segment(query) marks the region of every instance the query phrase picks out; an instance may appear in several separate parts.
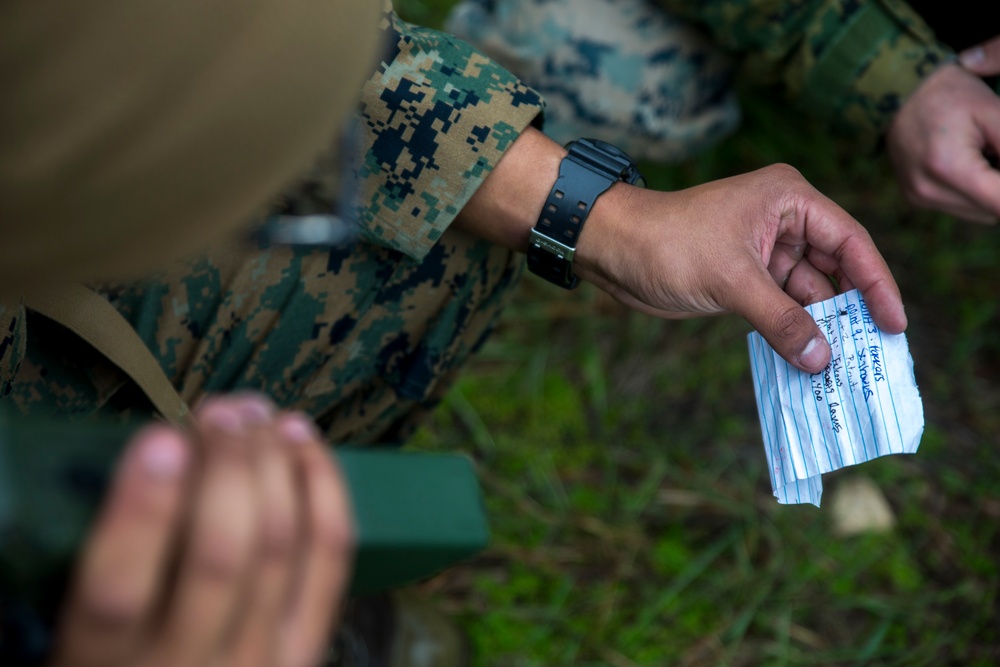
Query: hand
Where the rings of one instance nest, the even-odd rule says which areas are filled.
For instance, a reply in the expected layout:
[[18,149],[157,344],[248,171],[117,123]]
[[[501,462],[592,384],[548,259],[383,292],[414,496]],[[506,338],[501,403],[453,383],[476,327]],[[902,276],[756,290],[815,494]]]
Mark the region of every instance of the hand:
[[[574,267],[580,277],[589,280],[636,310],[662,317],[679,318],[732,311],[746,318],[782,357],[802,370],[818,373],[829,361],[831,352],[824,335],[802,306],[835,296],[829,276],[835,277],[842,291],[857,288],[863,293],[875,322],[888,333],[901,333],[907,325],[898,287],[867,231],[842,209],[818,192],[791,166],[779,165],[676,192],[656,192],[618,183],[596,200],[577,243]],[[531,127],[524,131],[456,218],[455,226],[498,244],[523,251],[567,151]]]
[[783,358],[804,371],[818,372],[829,362],[831,351],[814,320],[800,306],[833,297],[836,291],[827,276],[835,277],[842,291],[857,288],[863,293],[875,322],[889,333],[900,333],[907,325],[898,287],[867,231],[848,214],[809,185],[796,170],[786,165],[775,165],[754,172],[671,193],[653,191],[617,184],[597,201],[578,242],[576,272],[638,311],[666,318],[679,318],[730,311],[745,317]]
[[265,399],[252,395],[209,399],[196,414],[193,438],[165,425],[150,425],[133,437],[79,564],[75,583],[62,614],[52,667],[124,667],[135,664],[193,667],[212,665],[283,665],[303,667],[320,663],[350,571],[352,529],[346,487],[307,419],[300,414],[276,413]]
[[1000,74],[1000,35],[977,46],[970,47],[958,55],[961,65],[970,71],[982,77],[987,77]]
[[1000,171],[992,168],[984,153],[1000,154],[1000,99],[977,75],[1000,74],[1000,37],[981,47],[982,56],[977,59],[966,54],[979,52],[974,49],[963,54],[963,62],[971,61],[977,67],[972,73],[957,65],[945,65],[929,76],[897,113],[887,132],[887,149],[904,195],[911,204],[941,211],[962,219],[984,223],[995,223],[1000,217]]

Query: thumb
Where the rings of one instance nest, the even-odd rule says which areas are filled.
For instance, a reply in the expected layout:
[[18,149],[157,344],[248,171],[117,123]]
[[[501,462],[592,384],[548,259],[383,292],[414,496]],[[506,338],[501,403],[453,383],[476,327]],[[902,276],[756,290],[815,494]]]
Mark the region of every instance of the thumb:
[[732,310],[746,319],[763,337],[780,356],[797,368],[810,373],[820,372],[828,364],[831,356],[830,347],[814,320],[803,307],[778,287],[769,275],[757,277],[744,293],[746,298]]
[[968,70],[980,76],[989,76],[1000,74],[1000,36],[992,39],[962,51],[959,55],[960,64]]

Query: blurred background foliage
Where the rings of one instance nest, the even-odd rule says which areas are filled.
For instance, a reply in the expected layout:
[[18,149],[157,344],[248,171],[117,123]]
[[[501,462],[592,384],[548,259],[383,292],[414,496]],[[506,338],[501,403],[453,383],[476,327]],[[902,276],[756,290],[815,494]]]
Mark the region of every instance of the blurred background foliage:
[[[677,189],[777,162],[787,162],[868,227],[898,279],[910,319],[908,333],[928,424],[917,456],[884,458],[826,476],[824,508],[777,505],[770,491],[745,342],[748,325],[734,317],[666,322],[631,313],[588,285],[570,294],[528,275],[500,327],[412,445],[417,448],[467,451],[478,464],[494,533],[492,546],[481,556],[430,581],[422,588],[459,618],[472,641],[475,664],[483,666],[632,665],[1000,665],[1000,449],[1000,334],[996,277],[1000,254],[999,231],[905,208],[884,158],[860,153],[799,115],[767,90],[742,94],[745,118],[741,131],[715,149],[680,166],[644,165],[652,188]],[[858,477],[871,478],[886,497],[897,521],[889,532],[842,537],[834,532],[828,501],[840,485]],[[454,0],[399,0],[396,7],[407,20],[437,28]]]

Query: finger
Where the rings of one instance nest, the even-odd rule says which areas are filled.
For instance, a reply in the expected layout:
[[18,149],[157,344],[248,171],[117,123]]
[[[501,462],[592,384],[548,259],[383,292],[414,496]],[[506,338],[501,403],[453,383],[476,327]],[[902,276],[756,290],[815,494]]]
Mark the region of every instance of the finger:
[[257,539],[258,513],[253,465],[254,456],[248,436],[249,427],[266,419],[264,415],[254,416],[253,404],[230,398],[217,398],[207,401],[196,416],[196,429],[203,466],[196,490],[173,597],[169,602],[152,654],[153,664],[203,665],[215,656],[231,626],[237,604],[245,585]]
[[252,584],[241,606],[245,610],[223,663],[245,667],[274,664],[282,616],[291,600],[290,588],[297,551],[300,545],[299,524],[301,510],[295,489],[291,450],[272,422],[254,431],[257,452],[256,471],[261,502],[261,521],[260,538],[253,567]]
[[[922,173],[914,178],[914,183],[904,183],[902,187],[908,201],[915,206],[937,210],[962,220],[984,224],[991,224],[997,222],[997,215],[991,212],[955,187],[963,187],[960,182],[946,182]],[[950,181],[955,181],[954,176],[949,176]]]
[[926,168],[929,178],[923,178],[914,183],[911,196],[918,204],[938,209],[961,218],[979,222],[990,222],[1000,216],[1000,171],[994,170],[982,152],[985,147],[1000,146],[1000,98],[994,97],[990,100],[996,105],[992,114],[985,114],[970,131],[974,136],[966,137],[967,145],[954,146],[947,152],[947,156],[928,164]]
[[959,53],[959,60],[963,67],[981,76],[991,76],[1000,73],[1000,36],[983,43],[969,48]]
[[804,306],[823,301],[834,297],[836,293],[828,275],[822,272],[807,259],[798,263],[791,273],[785,289],[786,293],[800,304]]
[[298,474],[305,512],[304,546],[291,606],[284,625],[278,664],[296,667],[315,664],[325,649],[335,622],[340,603],[346,592],[353,564],[354,544],[353,514],[346,482],[330,453],[325,449],[311,422],[303,415],[296,413],[283,416],[278,426],[296,453]]
[[[804,217],[805,239],[811,246],[833,258],[845,277],[862,293],[877,325],[888,333],[901,333],[906,327],[906,318],[899,290],[886,263],[866,230],[854,219],[828,199],[816,192],[816,198],[807,202],[804,210],[795,214]],[[831,275],[836,272],[816,266]]]
[[180,433],[166,426],[149,426],[134,436],[120,465],[101,514],[87,540],[68,605],[64,611],[56,651],[55,666],[94,667],[120,663],[135,647],[157,606],[165,576],[170,548],[181,524],[183,491],[190,462],[189,446]]
[[975,122],[982,134],[981,140],[969,145],[963,153],[964,159],[960,169],[956,169],[946,181],[948,185],[969,197],[994,221],[1000,214],[1000,171],[993,168],[983,154],[985,147],[1000,153],[1000,97],[991,94],[989,98],[989,108],[976,110]]
[[774,245],[768,264],[768,270],[773,279],[779,286],[784,287],[788,281],[792,271],[802,258],[806,249],[805,244],[791,244],[779,242]]
[[[810,248],[807,254],[808,261],[822,273],[833,278],[841,293],[853,290],[855,287],[850,278],[844,272],[838,261],[833,257],[815,248]],[[838,289],[834,289],[835,293]]]
[[765,339],[777,353],[794,366],[810,373],[818,372],[826,366],[831,356],[831,350],[812,317],[774,282],[770,275],[761,267],[757,270],[750,269],[742,272],[744,279],[739,285],[731,285],[728,292],[733,295],[731,303],[722,303],[729,309],[745,318]]

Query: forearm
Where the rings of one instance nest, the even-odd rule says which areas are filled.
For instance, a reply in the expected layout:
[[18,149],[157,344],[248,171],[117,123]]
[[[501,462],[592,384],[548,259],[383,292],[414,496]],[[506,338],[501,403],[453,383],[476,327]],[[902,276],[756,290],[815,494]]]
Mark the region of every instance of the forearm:
[[[535,226],[548,195],[559,174],[560,163],[567,150],[538,131],[528,127],[520,136],[456,218],[455,226],[491,242],[521,252],[527,251],[531,229]],[[574,270],[582,278],[599,282],[608,277],[603,266],[608,263],[606,255],[613,254],[619,244],[627,241],[629,231],[617,229],[621,224],[629,224],[628,208],[631,198],[629,193],[636,187],[620,183],[613,186],[598,198],[579,236],[574,261]],[[630,220],[636,225],[642,221]]]
[[567,153],[566,149],[533,128],[527,128],[517,139],[459,214],[453,224],[457,227],[496,244],[522,252],[526,251],[531,230],[536,223],[543,205],[558,175],[560,162]]
[[[560,163],[568,151],[535,129],[529,128],[521,134],[453,222],[456,227],[496,244],[521,252],[527,252],[531,230],[536,224],[551,189],[559,175]],[[638,257],[637,249],[628,247],[635,233],[645,224],[646,218],[637,213],[635,192],[640,188],[618,182],[601,195],[595,203],[578,238],[573,265],[575,273],[581,278],[613,291],[614,267],[621,263],[620,259]],[[671,193],[656,193],[658,197],[669,198]]]
[[[532,228],[536,225],[544,204],[559,174],[560,162],[568,151],[535,129],[529,127],[521,134],[453,222],[456,227],[496,244],[521,252],[526,252]],[[622,258],[631,261],[642,253],[639,248],[629,247],[648,220],[637,194],[642,188],[617,182],[596,200],[577,241],[573,265],[577,276],[610,290]],[[662,224],[685,224],[677,220],[679,211],[659,209],[654,216]],[[661,200],[672,199],[672,193],[649,193]],[[664,216],[669,216],[669,223],[665,223]]]

